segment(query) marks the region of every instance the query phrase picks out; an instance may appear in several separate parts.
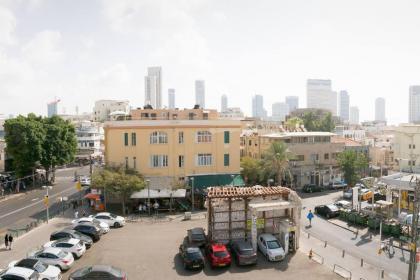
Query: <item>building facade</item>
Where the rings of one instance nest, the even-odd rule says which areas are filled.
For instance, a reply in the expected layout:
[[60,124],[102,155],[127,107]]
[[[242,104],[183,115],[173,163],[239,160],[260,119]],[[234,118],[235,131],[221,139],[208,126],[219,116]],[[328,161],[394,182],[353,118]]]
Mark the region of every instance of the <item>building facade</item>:
[[219,118],[219,115],[217,111],[212,109],[208,110],[205,110],[201,108],[195,109],[186,109],[180,110],[176,108],[172,110],[168,109],[156,109],[138,108],[130,111],[130,116],[131,120],[215,120]]
[[228,99],[226,94],[223,94],[221,97],[221,112],[226,112],[228,108]]
[[347,91],[340,91],[339,96],[339,115],[341,120],[346,122],[349,121],[350,114],[349,109],[350,103],[350,99],[349,95]]
[[148,74],[145,78],[145,100],[144,104],[147,105],[151,105],[153,108],[158,109],[162,108],[162,71],[161,67],[148,67]]
[[409,87],[409,122],[412,123],[420,123],[420,85],[414,85]]
[[205,108],[205,81],[203,80],[196,80],[195,83],[195,105],[199,105],[201,109],[202,108]]
[[350,107],[349,119],[349,123],[353,125],[358,125],[359,123],[359,111],[358,107],[354,106]]
[[219,118],[224,119],[243,119],[245,118],[244,114],[240,108],[238,107],[230,107],[232,108],[228,108],[224,111],[220,113],[219,114]]
[[224,184],[221,179],[229,179],[234,176],[238,176],[240,172],[240,161],[239,150],[241,126],[239,121],[227,120],[203,120],[138,120],[108,122],[105,126],[105,159],[107,164],[115,164],[134,169],[150,180],[150,187],[156,189],[169,189],[180,184],[190,182],[194,177],[194,185],[197,189],[215,184]]
[[287,103],[279,102],[277,103],[272,104],[272,120],[275,121],[285,121],[286,117],[289,113],[289,106]]
[[382,122],[386,122],[386,118],[385,103],[385,99],[381,97],[377,97],[375,101],[375,121]]
[[420,171],[420,125],[412,124],[403,124],[398,126],[395,130],[393,147],[394,153],[394,159],[397,164],[395,167],[403,171],[419,173]]
[[77,140],[77,153],[76,158],[81,159],[86,159],[90,157],[98,158],[102,157],[103,153],[103,148],[102,150],[101,144],[104,139],[104,130],[99,122],[82,121],[75,124],[75,128]]
[[263,100],[263,96],[261,95],[254,95],[252,99],[252,117],[257,118],[263,119],[267,118],[267,112],[264,108]]
[[4,140],[0,138],[0,172],[4,172],[5,170],[6,153],[5,152],[6,144]]
[[47,106],[47,116],[50,117],[54,116],[58,114],[58,106],[59,100],[55,100],[53,101],[48,103]]
[[175,109],[175,89],[168,89],[168,109]]
[[331,80],[309,79],[307,81],[307,108],[325,109],[331,112],[333,116],[337,116],[337,93],[332,90],[331,84]]
[[110,114],[117,112],[119,112],[122,114],[129,115],[130,110],[129,101],[125,100],[99,100],[94,103],[96,104],[95,105],[93,111],[93,120],[96,122],[102,122],[111,120],[111,118]]
[[287,103],[289,107],[289,111],[291,112],[299,108],[299,97],[297,96],[286,96],[285,99],[286,105]]

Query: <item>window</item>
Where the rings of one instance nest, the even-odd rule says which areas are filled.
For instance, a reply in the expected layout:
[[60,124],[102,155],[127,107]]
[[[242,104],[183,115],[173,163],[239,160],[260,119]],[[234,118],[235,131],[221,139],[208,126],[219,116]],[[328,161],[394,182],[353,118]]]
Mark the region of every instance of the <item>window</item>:
[[156,132],[151,133],[150,138],[150,144],[164,144],[168,143],[167,133],[163,132],[159,132],[155,131]]
[[127,146],[128,146],[128,133],[124,133],[124,145]]
[[153,167],[167,167],[168,165],[168,156],[166,155],[151,155],[150,160],[150,166]]
[[319,160],[319,155],[317,154],[311,154],[310,157],[311,157],[311,161],[315,161]]
[[180,168],[184,167],[184,155],[179,155],[178,158],[178,165]]
[[128,169],[129,167],[128,157],[125,157],[125,168]]
[[296,157],[296,161],[304,161],[305,160],[304,157],[305,159],[304,155],[297,155]]
[[132,146],[136,146],[136,133],[131,133],[131,144]]
[[179,144],[183,144],[184,142],[184,133],[182,132],[178,132],[178,140]]
[[324,155],[324,160],[329,160],[329,155],[330,154],[326,153]]
[[411,144],[409,144],[409,149],[411,149]]
[[230,155],[228,154],[224,154],[224,166],[229,166],[230,162]]
[[251,146],[252,144],[252,140],[248,140],[248,145]]
[[196,135],[197,136],[196,141],[196,142],[201,143],[207,143],[212,141],[212,134],[208,131],[198,131]]
[[224,131],[224,143],[226,144],[230,143],[230,132],[228,131]]
[[133,169],[136,169],[137,167],[136,161],[136,157],[133,157]]
[[200,166],[211,166],[212,164],[212,154],[198,154],[197,159],[197,165]]

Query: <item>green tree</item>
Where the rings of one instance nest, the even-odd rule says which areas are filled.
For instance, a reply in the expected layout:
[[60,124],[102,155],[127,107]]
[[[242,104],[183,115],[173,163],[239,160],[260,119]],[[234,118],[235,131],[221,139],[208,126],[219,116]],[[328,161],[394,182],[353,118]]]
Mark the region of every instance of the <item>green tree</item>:
[[247,185],[255,185],[259,183],[260,175],[262,170],[260,161],[251,157],[245,157],[241,159],[241,174],[245,181]]
[[45,131],[42,125],[41,118],[30,113],[27,117],[23,116],[19,116],[16,118],[6,120],[4,125],[5,133],[5,139],[7,147],[7,152],[13,159],[13,167],[19,177],[22,177],[35,169],[42,156],[42,144],[45,139]]
[[108,166],[103,169],[98,171],[95,171],[92,176],[92,188],[104,189],[104,192],[113,194],[121,200],[122,212],[125,216],[126,212],[126,204],[132,193],[141,190],[145,187],[145,183],[143,177],[134,170],[122,168],[121,166]]
[[346,150],[338,155],[338,163],[340,167],[344,174],[344,178],[349,187],[353,187],[357,181],[361,178],[361,174],[364,169],[368,167],[368,161],[363,153],[359,153],[355,151],[350,150]]
[[312,112],[309,112],[304,114],[302,118],[305,128],[309,131],[318,131],[331,132],[335,129],[335,124],[331,113],[328,113],[322,117],[321,117],[316,114]]
[[57,116],[42,119],[42,123],[45,131],[45,139],[42,144],[42,156],[40,162],[46,171],[46,176],[48,181],[50,171],[54,172],[56,166],[72,162],[74,158],[77,148],[77,143],[75,129],[71,123]]
[[320,126],[319,129],[320,131],[331,132],[334,130],[335,126],[335,124],[333,120],[332,115],[333,114],[329,113],[328,114],[324,116],[320,122]]
[[262,161],[263,166],[264,170],[264,176],[263,174],[264,179],[274,177],[276,182],[279,184],[281,184],[283,177],[290,176],[289,161],[292,157],[292,155],[285,144],[282,142],[273,142],[269,148],[264,154]]
[[302,118],[304,126],[305,126],[306,130],[311,131],[316,131],[317,129],[317,123],[318,121],[316,115],[312,112],[308,112],[304,114]]
[[295,117],[294,117],[289,119],[286,122],[286,128],[287,126],[289,130],[293,130],[297,127],[295,126],[299,126],[305,123],[304,122],[301,118]]

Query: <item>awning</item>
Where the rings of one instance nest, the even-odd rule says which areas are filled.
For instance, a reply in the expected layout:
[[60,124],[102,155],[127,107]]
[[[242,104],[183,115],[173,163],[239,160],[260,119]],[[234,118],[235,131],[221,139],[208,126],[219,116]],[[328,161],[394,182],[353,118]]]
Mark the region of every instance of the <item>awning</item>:
[[245,186],[244,180],[243,180],[241,175],[237,174],[217,174],[213,175],[199,175],[189,176],[189,186],[193,185],[191,184],[191,178],[194,178],[194,188],[195,190],[202,189],[206,189],[207,187],[224,186],[230,186],[241,187]]
[[162,198],[185,198],[186,194],[186,189],[168,190],[170,189],[156,190],[150,189],[150,191],[147,190],[149,189],[144,189],[138,192],[134,192],[130,197],[132,199],[146,199],[150,197],[151,199]]
[[89,193],[85,195],[84,198],[89,199],[95,200],[99,200],[100,199],[100,195],[98,194]]

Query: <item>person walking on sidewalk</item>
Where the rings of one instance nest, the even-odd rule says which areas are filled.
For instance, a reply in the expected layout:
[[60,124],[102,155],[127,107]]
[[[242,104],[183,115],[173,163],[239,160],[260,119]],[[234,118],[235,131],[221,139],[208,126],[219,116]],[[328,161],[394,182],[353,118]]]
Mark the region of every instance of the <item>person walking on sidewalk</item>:
[[309,212],[307,216],[307,218],[309,221],[309,226],[311,226],[311,222],[314,217],[314,216],[311,210],[309,210]]
[[12,248],[13,236],[10,234],[8,238],[9,244],[9,250],[13,249]]
[[8,249],[9,243],[8,244],[9,240],[8,239],[9,237],[7,233],[4,238],[5,245],[6,251]]

